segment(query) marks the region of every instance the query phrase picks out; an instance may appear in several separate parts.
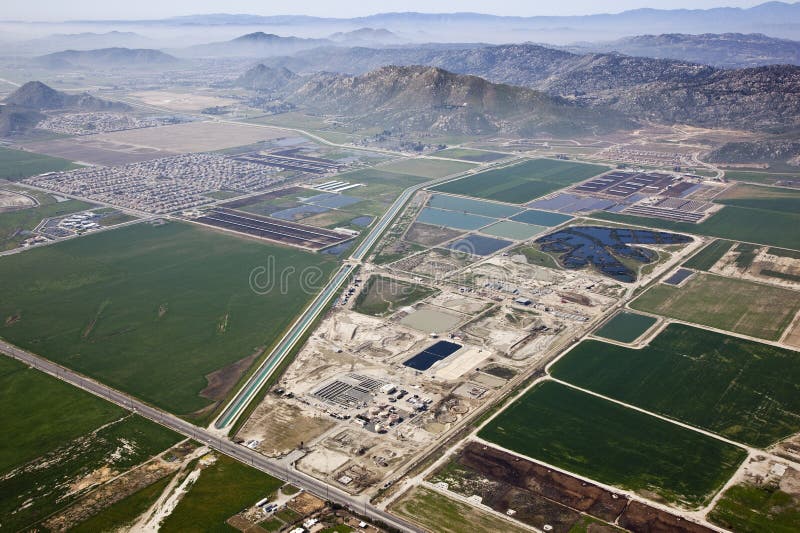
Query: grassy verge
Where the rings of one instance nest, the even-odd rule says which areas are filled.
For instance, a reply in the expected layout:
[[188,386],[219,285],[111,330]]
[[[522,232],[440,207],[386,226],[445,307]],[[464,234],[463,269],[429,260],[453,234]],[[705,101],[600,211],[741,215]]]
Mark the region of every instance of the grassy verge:
[[13,181],[48,172],[63,171],[81,167],[67,160],[26,151],[0,147],[0,179],[5,179]]
[[422,487],[413,488],[392,505],[392,511],[399,516],[406,518],[421,525],[430,530],[445,533],[471,533],[475,531],[499,531],[521,533],[528,530],[507,520],[447,497],[432,490]]
[[793,533],[800,530],[800,503],[797,498],[773,486],[756,486],[748,484],[741,484],[733,486],[727,490],[708,516],[709,521],[720,526],[738,533],[760,533],[768,531],[772,533]]

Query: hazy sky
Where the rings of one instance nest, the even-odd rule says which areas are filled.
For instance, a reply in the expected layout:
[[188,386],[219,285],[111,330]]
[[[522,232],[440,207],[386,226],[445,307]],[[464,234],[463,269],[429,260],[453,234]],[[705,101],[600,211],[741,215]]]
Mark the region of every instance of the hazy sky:
[[0,0],[0,20],[49,20],[158,18],[179,15],[206,13],[244,13],[265,15],[288,14],[302,14],[331,17],[347,17],[394,11],[442,12],[469,11],[507,15],[572,15],[615,12],[644,7],[661,8],[706,8],[722,6],[747,7],[759,4],[766,0],[605,0],[563,0],[555,1],[517,0],[382,0],[375,2],[360,0],[299,0],[285,1],[263,0]]

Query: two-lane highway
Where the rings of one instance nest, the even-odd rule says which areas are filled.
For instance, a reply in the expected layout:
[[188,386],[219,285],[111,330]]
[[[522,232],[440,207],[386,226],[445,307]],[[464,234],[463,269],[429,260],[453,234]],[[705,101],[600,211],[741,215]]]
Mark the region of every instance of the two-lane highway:
[[74,385],[201,443],[235,459],[323,498],[340,504],[373,520],[379,520],[401,531],[421,532],[425,531],[418,527],[369,504],[367,496],[354,496],[294,469],[281,464],[254,451],[192,424],[169,413],[153,407],[123,393],[10,344],[0,341],[0,351],[30,366]]

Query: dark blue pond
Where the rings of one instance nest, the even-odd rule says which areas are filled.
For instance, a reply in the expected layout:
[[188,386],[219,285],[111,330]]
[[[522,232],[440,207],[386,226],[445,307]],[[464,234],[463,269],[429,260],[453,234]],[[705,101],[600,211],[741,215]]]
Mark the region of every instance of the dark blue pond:
[[366,227],[370,225],[375,218],[371,216],[360,216],[355,218],[350,221],[353,225],[361,227]]
[[511,245],[511,241],[472,234],[448,244],[446,248],[473,255],[486,256],[494,253],[501,249]]
[[694,273],[692,270],[684,269],[679,269],[668,278],[664,282],[671,285],[678,285]]
[[636,280],[636,272],[625,266],[619,258],[630,259],[645,264],[655,261],[658,256],[654,251],[644,248],[633,246],[637,244],[662,245],[681,244],[691,242],[691,238],[683,235],[647,230],[585,226],[575,226],[544,236],[536,240],[543,251],[560,255],[560,261],[565,268],[577,269],[592,265],[608,276],[620,282],[632,282]]
[[346,252],[351,249],[352,245],[354,244],[352,240],[350,241],[346,241],[342,243],[326,248],[321,253],[330,255],[334,255],[338,256]]
[[428,369],[437,362],[451,355],[461,348],[461,345],[447,341],[439,341],[430,347],[404,362],[404,365],[417,370],[423,371]]

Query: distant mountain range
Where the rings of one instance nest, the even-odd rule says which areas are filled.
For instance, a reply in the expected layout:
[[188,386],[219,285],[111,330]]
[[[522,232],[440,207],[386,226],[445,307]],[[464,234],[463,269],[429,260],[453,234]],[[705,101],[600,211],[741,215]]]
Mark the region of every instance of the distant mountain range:
[[624,38],[616,41],[604,43],[589,43],[573,46],[567,49],[580,53],[599,52],[617,52],[628,55],[688,61],[726,68],[735,68],[783,64],[800,65],[800,42],[784,39],[779,39],[760,34],[725,33],[693,35],[681,34],[645,35]]
[[599,106],[618,110],[637,120],[664,123],[684,123],[709,127],[723,127],[772,131],[783,126],[791,129],[800,126],[800,67],[787,65],[735,70],[726,70],[684,61],[636,57],[612,53],[581,55],[536,45],[507,45],[464,49],[443,49],[436,47],[407,47],[384,49],[352,48],[347,49],[327,48],[303,52],[291,57],[266,59],[266,65],[302,72],[333,71],[361,74],[384,65],[427,65],[457,73],[484,77],[492,82],[516,85],[545,92],[553,96],[570,98],[584,106]]
[[[572,102],[529,89],[502,84],[495,84],[479,77],[459,75],[435,67],[413,66],[406,67],[386,66],[360,76],[318,74],[301,80],[282,73],[290,81],[284,89],[285,100],[322,113],[345,116],[364,127],[384,127],[389,130],[467,134],[509,133],[524,135],[553,135],[601,133],[631,127],[635,124],[620,113],[609,109],[581,107]],[[257,66],[246,79],[250,81],[258,74],[273,75],[271,69]]]
[[295,37],[286,37],[260,32],[254,32],[231,40],[193,46],[186,48],[172,50],[173,53],[182,57],[252,57],[256,58],[280,55],[290,55],[300,51],[318,47],[332,45],[333,43],[326,39],[310,39]]
[[265,63],[272,66],[282,66],[299,73],[326,71],[360,74],[385,65],[425,65],[439,67],[452,72],[481,76],[495,82],[506,83],[554,92],[559,95],[588,93],[602,90],[629,87],[646,82],[693,78],[710,74],[714,68],[686,62],[630,57],[617,54],[579,54],[531,44],[459,48],[436,45],[379,49],[358,47],[354,48],[320,48],[301,52],[289,57],[265,59]]
[[362,28],[347,32],[337,32],[329,36],[328,40],[341,45],[356,46],[395,45],[406,43],[408,41],[386,29]]
[[153,48],[155,43],[150,39],[133,32],[112,31],[102,33],[88,32],[72,34],[56,34],[44,37],[9,44],[3,54],[28,55],[26,56],[41,55],[66,50],[90,50],[114,47],[133,48]]
[[256,32],[244,35],[231,40],[191,46],[186,48],[172,49],[172,53],[184,57],[249,57],[258,58],[293,54],[301,51],[323,47],[368,46],[378,47],[386,45],[396,45],[405,41],[401,38],[386,29],[361,28],[353,31],[333,33],[329,38],[320,39],[289,36],[280,36],[275,34],[260,32]]
[[176,58],[161,51],[150,49],[105,48],[99,49],[82,51],[76,50],[68,50],[49,54],[35,58],[37,64],[44,67],[58,69],[79,67],[84,68],[148,68],[175,64],[180,61]]
[[[157,20],[122,21],[80,21],[87,24],[124,23],[130,25],[159,25],[191,27],[216,26],[252,26],[279,33],[294,33],[293,28],[315,29],[319,32],[348,31],[364,27],[383,28],[418,41],[455,42],[464,40],[497,43],[499,39],[504,42],[542,41],[565,44],[571,42],[617,39],[636,33],[658,34],[669,33],[751,33],[758,32],[778,37],[800,39],[800,3],[768,2],[751,8],[673,9],[637,9],[614,14],[603,14],[583,16],[500,16],[472,13],[385,13],[353,18],[326,18],[306,16],[270,16],[223,14],[193,15]],[[509,39],[510,34],[518,38]]]

